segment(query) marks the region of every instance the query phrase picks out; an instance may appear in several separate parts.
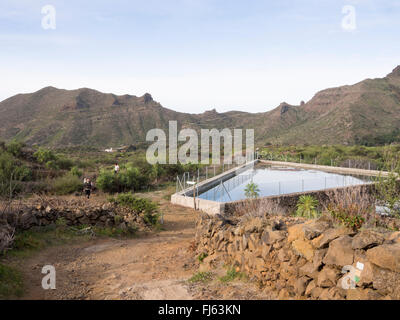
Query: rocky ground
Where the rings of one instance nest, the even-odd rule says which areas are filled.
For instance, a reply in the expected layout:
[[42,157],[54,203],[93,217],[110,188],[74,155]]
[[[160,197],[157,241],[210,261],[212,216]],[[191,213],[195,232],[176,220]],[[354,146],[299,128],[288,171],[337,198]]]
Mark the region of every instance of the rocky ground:
[[[21,299],[268,299],[272,296],[267,292],[260,290],[255,283],[248,281],[235,281],[224,283],[218,280],[218,276],[226,272],[221,266],[211,281],[204,283],[193,283],[188,281],[198,270],[198,261],[193,248],[193,243],[197,213],[190,209],[171,205],[164,197],[165,193],[159,192],[151,195],[152,199],[159,201],[164,215],[164,230],[159,232],[143,233],[132,239],[97,239],[77,244],[52,247],[39,252],[27,258],[13,258],[9,263],[19,268],[23,272],[25,280],[25,294]],[[43,276],[41,272],[43,265],[53,265],[56,270],[56,290],[43,290],[41,286]]]

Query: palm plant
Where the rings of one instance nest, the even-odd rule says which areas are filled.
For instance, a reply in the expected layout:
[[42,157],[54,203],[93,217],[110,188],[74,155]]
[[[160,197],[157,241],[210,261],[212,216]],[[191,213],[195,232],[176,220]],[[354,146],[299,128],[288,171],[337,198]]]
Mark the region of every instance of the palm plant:
[[245,196],[250,199],[254,199],[259,197],[260,189],[259,191],[258,185],[253,182],[250,182],[250,183],[246,185],[245,192]]
[[297,205],[297,208],[296,215],[300,217],[304,217],[310,219],[317,218],[319,214],[317,208],[319,206],[319,202],[313,197],[309,195],[304,195],[299,198]]

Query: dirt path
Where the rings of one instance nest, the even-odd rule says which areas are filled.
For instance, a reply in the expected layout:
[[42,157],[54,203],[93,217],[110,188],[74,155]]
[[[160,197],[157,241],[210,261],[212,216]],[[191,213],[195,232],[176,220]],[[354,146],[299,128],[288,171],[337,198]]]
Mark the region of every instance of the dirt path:
[[[161,209],[165,214],[164,231],[141,236],[134,239],[121,240],[109,239],[98,239],[84,243],[66,246],[48,248],[23,261],[19,262],[24,274],[27,290],[23,299],[153,299],[159,300],[168,299],[260,299],[269,297],[256,289],[254,285],[233,283],[228,285],[215,282],[211,284],[189,284],[187,280],[197,271],[198,267],[194,253],[189,249],[194,237],[196,217],[198,213],[190,209],[171,205],[160,193],[152,194],[152,198],[160,202]],[[57,290],[43,290],[41,286],[42,277],[41,270],[44,265],[53,265],[56,269]]]

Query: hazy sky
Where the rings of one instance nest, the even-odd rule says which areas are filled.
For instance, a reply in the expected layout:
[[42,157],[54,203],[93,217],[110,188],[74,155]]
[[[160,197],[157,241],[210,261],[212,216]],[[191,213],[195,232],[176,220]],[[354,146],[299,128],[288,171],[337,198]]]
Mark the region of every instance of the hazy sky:
[[[248,0],[237,1],[233,0],[64,0],[0,0],[0,100],[21,92],[32,92],[49,85],[69,89],[88,87],[107,92],[138,95],[148,92],[165,107],[184,112],[198,113],[214,108],[218,111],[239,110],[254,112],[270,110],[283,101],[294,104],[309,100],[319,90],[335,86],[354,83],[364,79],[384,76],[400,63],[400,0],[278,0],[274,1]],[[56,29],[42,29],[42,9],[44,5],[52,5],[56,10]],[[347,14],[341,11],[346,4],[355,7],[356,30],[343,29],[342,21]]]

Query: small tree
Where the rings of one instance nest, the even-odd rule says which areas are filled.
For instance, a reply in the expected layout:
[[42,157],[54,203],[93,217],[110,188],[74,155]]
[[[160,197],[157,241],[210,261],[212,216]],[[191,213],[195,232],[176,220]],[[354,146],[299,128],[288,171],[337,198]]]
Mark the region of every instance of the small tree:
[[258,185],[253,182],[250,182],[250,183],[246,185],[245,192],[245,196],[250,199],[254,199],[259,197],[260,189],[259,191]]
[[400,202],[400,194],[398,185],[398,181],[400,173],[400,155],[390,146],[385,149],[383,156],[384,166],[384,170],[388,172],[388,176],[383,177],[381,173],[376,184],[377,198],[385,203],[385,205],[389,208],[390,214],[394,214],[399,215],[399,213],[396,209],[397,204]]
[[297,208],[296,215],[300,217],[304,217],[309,219],[313,219],[318,217],[318,213],[317,208],[319,204],[318,200],[317,200],[313,197],[309,195],[304,195],[299,198],[297,205]]

